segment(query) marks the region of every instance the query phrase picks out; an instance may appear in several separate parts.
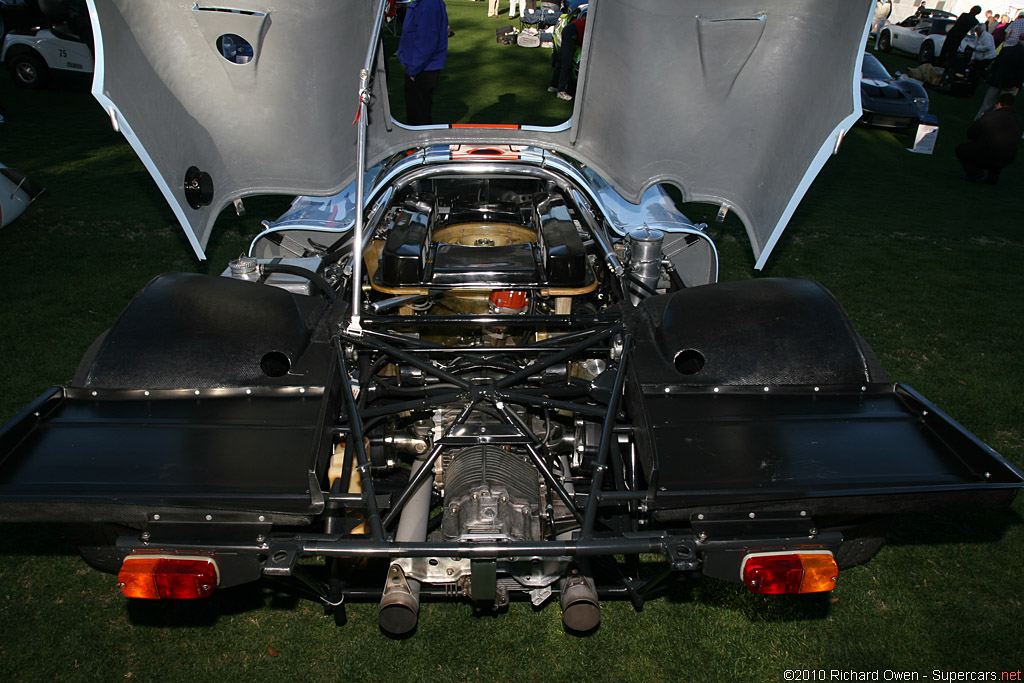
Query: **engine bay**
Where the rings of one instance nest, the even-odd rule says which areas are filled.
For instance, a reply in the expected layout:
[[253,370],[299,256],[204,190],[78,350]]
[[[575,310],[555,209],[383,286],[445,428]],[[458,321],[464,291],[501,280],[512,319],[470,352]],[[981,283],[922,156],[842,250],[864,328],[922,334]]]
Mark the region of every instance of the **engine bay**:
[[[1007,505],[1022,481],[1019,473],[909,388],[891,384],[831,293],[810,280],[765,278],[717,283],[717,255],[703,228],[688,221],[665,195],[653,220],[622,225],[597,182],[550,157],[541,164],[430,162],[405,154],[370,194],[363,229],[354,231],[346,196],[297,200],[289,219],[269,224],[221,276],[169,272],[149,282],[86,354],[70,386],[46,393],[0,434],[7,455],[0,470],[0,501],[6,519],[72,521],[90,529],[81,554],[97,567],[118,573],[128,597],[192,597],[266,577],[283,581],[342,615],[344,600],[378,600],[380,628],[397,637],[416,629],[421,600],[467,599],[478,610],[500,610],[512,600],[559,601],[567,630],[588,633],[601,622],[600,600],[619,597],[639,606],[677,578],[702,573],[761,593],[823,591],[833,587],[839,568],[867,560],[882,541],[872,529],[882,501],[896,501],[906,511],[931,511],[955,501],[977,507]],[[814,581],[780,583],[765,577],[796,565]],[[190,581],[197,583],[162,594],[158,581]],[[136,576],[167,565],[154,587]],[[663,557],[663,568],[645,572],[642,556]]]
[[527,179],[466,180],[441,178],[417,183],[407,189],[384,220],[382,230],[387,236],[380,248],[380,267],[370,276],[374,289],[389,293],[408,293],[430,289],[504,289],[529,288],[548,293],[554,290],[568,294],[582,294],[596,286],[596,279],[587,258],[578,220],[574,221],[566,199],[553,184]]

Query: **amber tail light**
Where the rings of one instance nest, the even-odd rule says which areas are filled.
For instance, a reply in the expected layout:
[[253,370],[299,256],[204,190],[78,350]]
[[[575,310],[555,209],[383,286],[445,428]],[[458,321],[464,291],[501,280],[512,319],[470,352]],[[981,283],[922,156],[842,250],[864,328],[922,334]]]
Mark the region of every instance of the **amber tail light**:
[[818,551],[750,553],[744,559],[741,569],[741,576],[744,584],[753,594],[787,594],[825,592],[832,590],[838,578],[838,568],[831,552],[826,550]]
[[145,554],[131,554],[126,557],[118,574],[118,579],[122,593],[128,597],[148,599],[191,599],[208,597],[219,583],[219,570],[213,557],[198,555]]

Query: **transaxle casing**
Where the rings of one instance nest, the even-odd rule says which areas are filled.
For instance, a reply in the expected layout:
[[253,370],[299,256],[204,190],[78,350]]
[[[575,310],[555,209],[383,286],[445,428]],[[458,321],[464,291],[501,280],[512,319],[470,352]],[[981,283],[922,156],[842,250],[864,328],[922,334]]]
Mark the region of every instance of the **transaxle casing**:
[[459,450],[445,469],[445,505],[442,524],[444,540],[496,540],[500,539],[535,540],[541,538],[541,482],[536,468],[523,457],[516,456],[495,445],[481,444]]

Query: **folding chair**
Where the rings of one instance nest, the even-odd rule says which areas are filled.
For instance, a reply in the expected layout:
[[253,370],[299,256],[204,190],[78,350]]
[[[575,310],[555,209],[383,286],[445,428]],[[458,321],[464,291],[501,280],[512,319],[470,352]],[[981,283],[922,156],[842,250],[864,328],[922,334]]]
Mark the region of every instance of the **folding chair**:
[[542,24],[543,12],[533,7],[528,7],[523,10],[520,16],[520,31],[524,30],[528,27],[538,28]]

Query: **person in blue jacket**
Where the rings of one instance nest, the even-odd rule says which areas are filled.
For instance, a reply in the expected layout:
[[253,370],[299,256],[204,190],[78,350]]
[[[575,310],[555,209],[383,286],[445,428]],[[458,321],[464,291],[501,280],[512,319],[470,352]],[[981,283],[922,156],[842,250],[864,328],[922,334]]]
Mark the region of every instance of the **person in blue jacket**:
[[406,69],[404,84],[407,125],[428,125],[433,123],[432,114],[433,95],[441,69],[445,66],[448,46],[449,26],[445,2],[441,0],[416,0],[407,8],[397,55],[399,61]]

